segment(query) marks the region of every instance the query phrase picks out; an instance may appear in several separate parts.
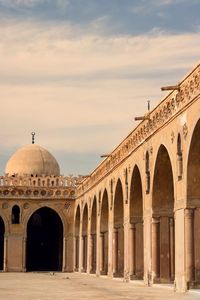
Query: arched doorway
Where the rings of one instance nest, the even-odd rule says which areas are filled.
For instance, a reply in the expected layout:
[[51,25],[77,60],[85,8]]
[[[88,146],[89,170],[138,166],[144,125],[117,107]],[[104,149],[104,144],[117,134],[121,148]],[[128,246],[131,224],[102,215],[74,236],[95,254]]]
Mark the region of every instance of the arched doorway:
[[187,208],[185,211],[185,221],[186,255],[185,259],[186,267],[186,278],[188,287],[199,286],[200,284],[200,119],[196,125],[193,134],[190,146],[187,167]]
[[103,275],[107,275],[108,271],[108,209],[108,197],[107,190],[105,190],[103,195],[101,208],[100,223],[100,273]]
[[4,239],[5,227],[3,219],[0,216],[0,270],[3,270],[4,268]]
[[124,219],[123,204],[123,196],[122,185],[120,179],[119,179],[116,187],[114,201],[114,222],[113,243],[113,253],[114,257],[113,264],[113,270],[114,276],[119,277],[123,277],[124,275],[124,227],[123,222],[124,224],[123,217]]
[[87,203],[84,208],[83,214],[82,225],[82,272],[87,272],[87,256],[88,250],[87,252],[88,235],[88,208]]
[[78,206],[76,211],[75,224],[75,271],[78,271],[79,269],[79,250],[80,252],[79,247],[80,249],[79,244],[80,236],[79,238],[80,232],[80,206]]
[[26,265],[27,271],[62,271],[63,249],[63,225],[61,220],[58,214],[52,209],[47,207],[43,207],[34,212],[30,218],[27,225],[27,242],[26,261]]
[[142,185],[141,178],[139,170],[137,166],[135,166],[133,172],[131,181],[130,194],[130,222],[131,226],[130,231],[130,273],[131,279],[143,279],[144,258],[143,253],[143,204],[142,189]]
[[165,147],[161,145],[158,152],[155,167],[153,184],[152,207],[153,211],[152,230],[152,264],[153,278],[154,282],[158,282],[169,283],[174,281],[175,269],[175,251],[174,216],[174,194],[173,175],[171,163],[170,158],[168,152]]
[[95,273],[96,271],[96,241],[97,241],[96,237],[97,213],[97,204],[96,197],[94,197],[92,208],[91,221],[91,242],[90,240],[91,246],[91,254],[90,252],[91,258],[90,256],[91,262],[91,266],[90,273]]

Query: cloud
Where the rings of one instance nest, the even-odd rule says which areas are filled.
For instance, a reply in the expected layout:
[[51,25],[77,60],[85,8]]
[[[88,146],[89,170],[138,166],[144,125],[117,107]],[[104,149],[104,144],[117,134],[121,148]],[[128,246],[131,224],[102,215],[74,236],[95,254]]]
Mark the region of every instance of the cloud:
[[70,0],[55,0],[57,1],[57,5],[59,9],[63,10],[67,10],[66,9],[70,3]]
[[15,21],[9,23],[4,21],[0,25],[0,98],[1,104],[0,117],[3,128],[0,134],[1,144],[1,153],[5,154],[10,151],[30,142],[30,132],[36,130],[38,143],[56,152],[79,153],[85,156],[92,152],[100,154],[111,150],[134,126],[133,120],[135,115],[145,112],[147,99],[151,100],[153,107],[163,96],[160,91],[160,86],[164,84],[175,84],[185,72],[191,68],[199,57],[200,42],[199,33],[173,35],[168,33],[155,30],[145,35],[104,36],[93,32],[83,32],[78,27],[74,27],[69,24],[59,24],[23,22]]
[[6,7],[11,8],[23,6],[28,7],[32,7],[38,4],[39,3],[43,2],[43,0],[0,0],[0,4],[2,4]]

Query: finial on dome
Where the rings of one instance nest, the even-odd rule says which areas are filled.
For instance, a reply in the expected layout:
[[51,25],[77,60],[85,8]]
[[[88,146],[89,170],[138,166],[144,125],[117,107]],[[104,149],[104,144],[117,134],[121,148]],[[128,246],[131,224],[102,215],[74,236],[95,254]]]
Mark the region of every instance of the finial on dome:
[[32,137],[32,144],[35,144],[35,132],[33,132],[31,133]]

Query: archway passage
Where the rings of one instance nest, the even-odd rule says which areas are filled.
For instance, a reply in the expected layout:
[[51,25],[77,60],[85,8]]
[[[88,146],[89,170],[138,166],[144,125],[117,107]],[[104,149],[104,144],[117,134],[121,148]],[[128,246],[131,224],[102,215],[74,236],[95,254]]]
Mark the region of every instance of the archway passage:
[[80,207],[78,206],[77,208],[75,222],[75,271],[78,271],[79,269],[79,253],[80,249],[79,244],[80,236],[79,238],[80,230]]
[[168,153],[165,147],[161,145],[158,152],[155,168],[154,178],[153,185],[153,201],[152,205],[153,209],[152,232],[152,266],[153,276],[154,282],[158,282],[169,283],[174,281],[175,265],[175,245],[174,222],[174,196],[173,175],[171,163]]
[[96,197],[94,197],[92,208],[91,221],[91,229],[90,246],[91,250],[90,257],[90,273],[96,273],[96,241],[97,241],[96,237],[96,233],[97,213],[97,204]]
[[62,271],[63,249],[63,225],[61,220],[58,214],[53,210],[49,208],[45,207],[34,212],[28,222],[27,229],[27,262],[26,260],[27,271]]
[[83,272],[87,272],[87,265],[88,243],[88,208],[87,203],[84,208],[83,214],[82,227],[82,270]]
[[133,171],[130,190],[130,225],[131,223],[130,230],[130,275],[132,279],[142,279],[143,277],[144,260],[143,249],[143,206],[142,189],[142,185],[141,178],[139,170],[137,166],[135,166]]
[[107,190],[105,190],[103,195],[101,208],[100,223],[100,271],[102,275],[107,275],[108,271],[108,209],[108,197]]
[[3,219],[0,216],[0,270],[3,270],[4,268],[4,238],[5,228]]
[[185,211],[185,225],[186,247],[186,279],[189,287],[195,286],[200,287],[200,119],[196,125],[193,134],[190,146],[187,168],[187,208]]
[[124,228],[123,224],[124,222],[123,217],[124,219],[123,202],[123,196],[122,185],[120,179],[119,179],[117,183],[115,194],[114,203],[114,222],[113,243],[113,257],[114,255],[113,263],[113,270],[114,276],[119,277],[123,277],[124,275]]

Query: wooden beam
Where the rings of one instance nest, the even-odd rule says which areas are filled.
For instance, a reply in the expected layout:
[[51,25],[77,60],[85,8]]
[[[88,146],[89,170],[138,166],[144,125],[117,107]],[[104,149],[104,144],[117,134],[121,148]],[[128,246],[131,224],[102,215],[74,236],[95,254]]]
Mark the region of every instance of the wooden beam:
[[173,86],[169,86],[161,87],[161,91],[175,90],[180,90],[180,86],[178,85],[171,85]]

